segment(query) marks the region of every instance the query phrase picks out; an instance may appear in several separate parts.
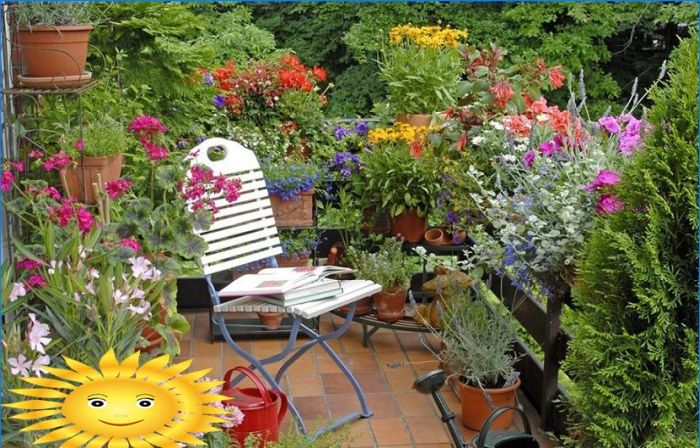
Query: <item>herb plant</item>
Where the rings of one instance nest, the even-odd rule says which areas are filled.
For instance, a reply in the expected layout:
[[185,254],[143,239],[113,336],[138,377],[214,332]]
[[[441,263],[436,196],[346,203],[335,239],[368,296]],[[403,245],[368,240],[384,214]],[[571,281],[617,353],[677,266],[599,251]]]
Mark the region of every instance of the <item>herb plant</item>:
[[92,16],[92,7],[90,2],[67,2],[63,3],[45,2],[23,2],[15,4],[18,22],[23,26],[40,25],[51,25],[55,26],[85,24],[91,22]]
[[352,268],[356,270],[356,277],[372,281],[382,286],[383,290],[387,291],[397,288],[407,288],[410,280],[411,271],[405,255],[402,249],[402,241],[394,238],[387,238],[379,245],[378,250],[371,252],[359,249],[354,246],[346,247],[345,260]]

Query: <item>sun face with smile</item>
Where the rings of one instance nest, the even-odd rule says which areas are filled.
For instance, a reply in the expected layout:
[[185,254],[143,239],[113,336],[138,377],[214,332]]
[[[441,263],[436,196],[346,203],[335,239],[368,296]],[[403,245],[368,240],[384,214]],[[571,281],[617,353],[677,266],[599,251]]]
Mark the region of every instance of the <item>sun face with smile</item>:
[[38,444],[62,441],[61,448],[102,448],[143,448],[156,447],[176,448],[178,443],[201,445],[201,441],[191,434],[218,430],[211,423],[221,423],[222,409],[210,405],[229,397],[206,393],[222,382],[218,381],[196,381],[208,373],[209,369],[188,373],[182,373],[190,366],[191,360],[168,366],[170,358],[166,355],[150,360],[139,367],[139,352],[119,363],[111,350],[101,358],[98,370],[70,358],[64,358],[69,369],[45,368],[46,372],[56,377],[22,378],[27,382],[42,388],[17,389],[12,391],[36,399],[3,405],[7,407],[31,411],[10,417],[21,420],[41,420],[22,429],[22,431],[49,431],[33,443]]

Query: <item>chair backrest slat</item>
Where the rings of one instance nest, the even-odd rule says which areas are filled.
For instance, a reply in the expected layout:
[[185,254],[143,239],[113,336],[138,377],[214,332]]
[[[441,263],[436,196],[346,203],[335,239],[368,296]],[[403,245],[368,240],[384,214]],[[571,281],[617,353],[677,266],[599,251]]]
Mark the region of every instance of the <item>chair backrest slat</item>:
[[[215,198],[214,203],[219,209],[211,228],[197,233],[208,243],[208,247],[200,261],[206,275],[266,259],[282,253],[278,235],[263,174],[254,153],[238,143],[219,138],[213,138],[203,142],[192,150],[192,163],[207,166],[217,175],[223,174],[228,178],[241,179],[241,194],[235,202],[229,203],[222,194]],[[223,148],[224,154],[221,160],[212,161],[208,155],[210,148]]]

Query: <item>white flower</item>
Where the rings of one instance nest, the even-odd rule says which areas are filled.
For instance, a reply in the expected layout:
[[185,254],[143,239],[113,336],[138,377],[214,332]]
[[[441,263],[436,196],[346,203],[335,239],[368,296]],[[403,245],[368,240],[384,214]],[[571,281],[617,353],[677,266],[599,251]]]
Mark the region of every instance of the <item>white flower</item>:
[[148,312],[150,308],[151,304],[147,301],[143,299],[139,302],[139,306],[131,305],[127,308],[134,314],[138,315],[142,315]]
[[80,302],[82,298],[81,297],[79,293],[75,292],[73,297],[74,301],[79,302]]
[[86,290],[89,294],[94,295],[96,295],[96,290],[95,292],[94,284],[91,282],[86,285]]
[[61,261],[57,263],[56,260],[51,260],[50,263],[50,267],[48,270],[48,274],[53,275],[55,274],[55,269],[60,269],[64,263]]
[[41,377],[42,367],[50,364],[50,357],[46,355],[37,358],[32,365],[31,368],[34,372],[36,376]]
[[131,295],[131,298],[134,299],[141,299],[145,298],[145,291],[137,287],[138,288],[135,288]]
[[503,130],[504,128],[503,124],[497,121],[491,121],[490,124],[493,129],[499,130]]
[[485,137],[478,135],[473,138],[471,142],[472,142],[473,145],[478,146],[485,142]]
[[50,329],[48,325],[37,321],[34,313],[29,313],[30,323],[30,328],[28,334],[28,340],[32,349],[42,354],[45,354],[44,345],[50,343],[52,339],[47,337],[50,333]]
[[143,275],[150,269],[151,265],[150,261],[145,258],[142,256],[137,258],[135,257],[128,258],[132,266],[132,275],[137,278],[143,278]]
[[25,285],[22,283],[13,283],[12,289],[9,296],[9,301],[13,302],[19,298],[25,296],[27,292]]
[[504,154],[503,153],[502,158],[505,162],[508,162],[513,163],[517,161],[517,158],[512,154]]
[[88,271],[90,278],[95,279],[99,279],[100,277],[100,275],[98,271],[94,268],[90,268],[90,270]]
[[10,370],[13,375],[21,374],[23,376],[28,376],[28,370],[31,366],[31,362],[27,360],[25,356],[21,353],[15,358],[8,358],[8,363],[10,366]]
[[126,302],[129,300],[129,296],[121,292],[121,290],[117,289],[113,291],[113,297],[115,304],[121,304]]
[[144,273],[142,279],[145,280],[151,280],[156,281],[160,280],[162,274],[161,271],[154,267],[153,268],[149,270]]

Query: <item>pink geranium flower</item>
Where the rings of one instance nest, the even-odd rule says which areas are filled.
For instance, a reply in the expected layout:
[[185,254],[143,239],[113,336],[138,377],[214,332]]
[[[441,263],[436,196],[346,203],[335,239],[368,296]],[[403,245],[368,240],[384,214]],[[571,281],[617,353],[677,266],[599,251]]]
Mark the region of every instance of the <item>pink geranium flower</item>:
[[0,191],[4,192],[8,192],[11,190],[15,177],[14,173],[8,170],[9,171],[3,171],[0,182]]
[[76,215],[79,230],[83,233],[87,233],[91,230],[94,223],[94,219],[91,213],[84,208],[85,207],[80,207],[77,212]]
[[16,265],[17,269],[32,270],[41,267],[42,265],[41,263],[34,260],[28,258],[24,258],[16,263]]
[[139,243],[135,239],[131,238],[125,238],[127,239],[122,239],[120,242],[120,246],[126,248],[132,249],[133,251],[138,252],[142,249]]
[[43,167],[46,171],[50,171],[54,169],[60,170],[65,168],[71,164],[72,160],[70,156],[63,151],[59,151],[59,152],[50,156],[48,160],[43,163]]
[[83,139],[81,138],[80,138],[76,140],[75,145],[76,150],[80,152],[83,152],[85,148],[85,144]]
[[130,132],[141,135],[153,135],[157,133],[165,133],[168,129],[155,117],[147,115],[142,115],[134,119],[129,123],[128,128]]
[[623,202],[617,198],[614,194],[603,194],[599,199],[596,208],[599,214],[605,214],[614,213],[622,210],[623,206]]
[[35,274],[30,276],[27,280],[27,286],[30,288],[41,288],[47,285],[47,283],[45,279],[39,274]]
[[43,152],[37,149],[33,149],[28,153],[28,157],[31,158],[35,159],[39,159],[43,157]]
[[42,189],[42,194],[52,198],[57,201],[60,201],[62,197],[60,193],[55,187],[51,186],[52,187],[48,187],[43,190]]
[[586,191],[598,190],[604,187],[612,186],[620,182],[620,177],[618,173],[613,171],[607,170],[601,170],[594,181],[584,186],[583,189]]
[[128,180],[122,179],[118,179],[114,181],[107,182],[106,186],[106,190],[108,195],[111,200],[115,200],[119,197],[133,185],[133,182]]

